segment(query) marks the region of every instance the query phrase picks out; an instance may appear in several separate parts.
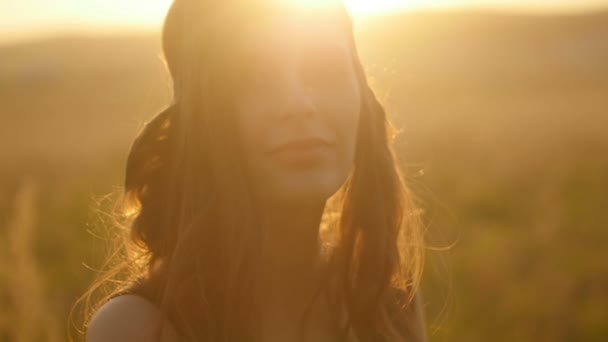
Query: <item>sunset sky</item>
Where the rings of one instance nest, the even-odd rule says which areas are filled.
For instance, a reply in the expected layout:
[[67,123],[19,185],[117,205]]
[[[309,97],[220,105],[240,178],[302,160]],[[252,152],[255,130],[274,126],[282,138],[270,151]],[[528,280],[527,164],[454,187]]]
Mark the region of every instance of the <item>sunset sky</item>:
[[[60,32],[109,30],[120,28],[152,28],[159,27],[171,0],[89,0],[85,1],[63,0],[0,0],[0,40],[11,40]],[[603,7],[608,8],[608,0],[408,0],[345,0],[354,14],[360,16],[404,10],[433,7],[445,8],[478,7],[500,8],[546,12],[551,11],[575,11]]]

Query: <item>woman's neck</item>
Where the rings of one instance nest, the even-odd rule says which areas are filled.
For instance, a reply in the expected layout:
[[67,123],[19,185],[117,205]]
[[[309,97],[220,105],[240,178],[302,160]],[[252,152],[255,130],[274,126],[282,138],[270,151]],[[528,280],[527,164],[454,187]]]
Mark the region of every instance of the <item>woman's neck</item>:
[[298,207],[274,206],[272,210],[264,210],[261,249],[261,257],[262,273],[258,279],[262,298],[270,299],[272,297],[279,302],[295,296],[306,297],[312,294],[318,283],[323,265],[320,254],[319,229],[325,203],[319,205],[299,206]]

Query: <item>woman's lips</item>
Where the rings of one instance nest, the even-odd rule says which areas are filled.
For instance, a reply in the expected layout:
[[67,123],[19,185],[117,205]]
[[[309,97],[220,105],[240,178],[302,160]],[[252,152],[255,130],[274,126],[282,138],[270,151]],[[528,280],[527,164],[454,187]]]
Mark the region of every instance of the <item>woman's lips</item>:
[[319,138],[306,138],[304,139],[292,140],[285,143],[280,144],[270,149],[269,153],[272,154],[286,152],[304,152],[309,150],[313,150],[332,146],[334,144],[327,140]]
[[284,164],[294,167],[301,167],[312,166],[320,162],[328,151],[332,148],[334,144],[328,140],[317,138],[308,138],[304,139],[292,140],[278,145],[270,150],[269,154],[277,159]]

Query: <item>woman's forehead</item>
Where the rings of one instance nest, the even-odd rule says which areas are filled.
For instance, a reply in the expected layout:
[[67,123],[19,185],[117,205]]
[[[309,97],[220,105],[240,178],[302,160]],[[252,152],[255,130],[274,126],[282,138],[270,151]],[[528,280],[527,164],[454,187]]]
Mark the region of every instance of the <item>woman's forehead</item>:
[[276,49],[276,48],[293,50],[306,49],[335,49],[348,50],[348,41],[346,33],[335,14],[329,14],[316,11],[300,11],[287,9],[282,11],[273,13],[265,16],[251,25],[243,32],[242,43],[244,50]]

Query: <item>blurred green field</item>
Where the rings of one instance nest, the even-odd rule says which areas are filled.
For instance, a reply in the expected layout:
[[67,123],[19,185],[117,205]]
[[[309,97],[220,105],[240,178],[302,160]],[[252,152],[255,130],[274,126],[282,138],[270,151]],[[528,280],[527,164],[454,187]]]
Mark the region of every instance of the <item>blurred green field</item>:
[[[419,12],[359,22],[358,29],[359,47],[373,83],[401,131],[396,144],[412,184],[424,200],[429,243],[439,249],[429,249],[423,290],[431,341],[608,341],[608,12],[568,16],[509,15],[496,12]],[[169,101],[169,81],[160,58],[156,34],[115,37],[72,36],[0,46],[0,341],[64,341],[66,315],[74,301],[87,286],[95,273],[83,265],[98,266],[103,242],[89,233],[102,219],[90,209],[96,201],[122,184],[124,164],[130,144],[139,127]]]

